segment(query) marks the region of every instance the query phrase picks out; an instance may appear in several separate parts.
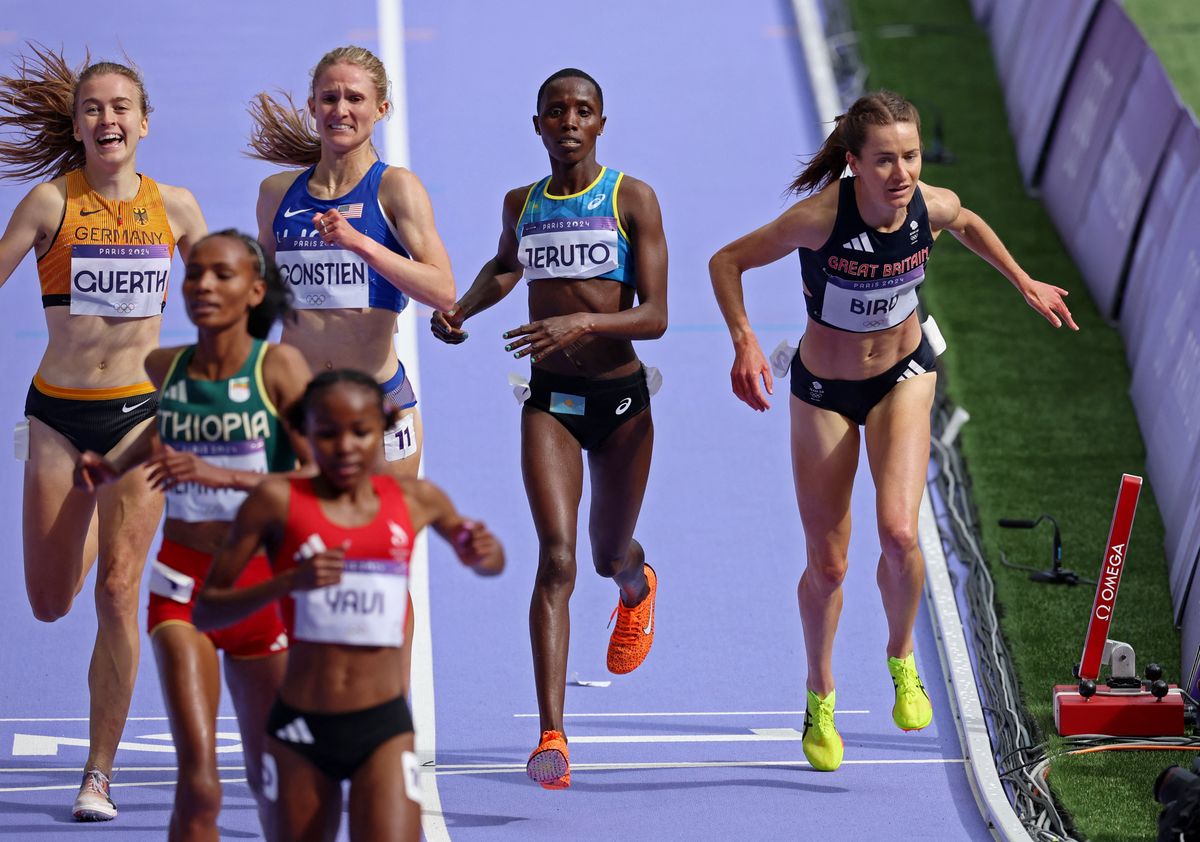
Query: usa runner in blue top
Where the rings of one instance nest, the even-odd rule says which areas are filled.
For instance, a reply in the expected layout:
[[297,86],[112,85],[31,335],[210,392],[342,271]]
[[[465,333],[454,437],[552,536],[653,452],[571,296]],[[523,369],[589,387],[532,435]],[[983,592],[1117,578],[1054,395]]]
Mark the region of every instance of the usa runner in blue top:
[[[946,230],[999,271],[1052,326],[1077,328],[1064,301],[1065,290],[1032,279],[1009,254],[993,230],[950,191],[922,183],[919,115],[913,106],[895,93],[883,91],[862,97],[851,106],[791,188],[812,193],[770,223],[722,248],[709,262],[713,289],[733,339],[735,354],[731,375],[734,394],[756,411],[770,408],[762,389],[773,395],[772,371],[751,328],[743,302],[742,273],[799,251],[809,324],[795,356],[779,355],[780,370],[790,365],[793,476],[807,547],[807,565],[797,589],[808,664],[804,751],[813,768],[831,772],[841,764],[844,748],[833,719],[835,699],[831,654],[842,603],[841,585],[848,563],[851,491],[860,453],[860,425],[865,427],[866,447],[876,488],[878,532],[882,549],[877,576],[889,628],[887,663],[895,688],[894,721],[903,731],[924,728],[933,713],[913,659],[913,629],[924,577],[924,564],[917,541],[917,519],[928,463],[938,335],[918,322],[916,295],[934,239]],[[854,177],[840,177],[848,165]]]
[[379,59],[361,47],[340,47],[325,54],[314,70],[306,115],[261,93],[252,111],[257,126],[250,142],[256,157],[290,167],[307,167],[271,175],[261,185],[257,209],[260,243],[276,260],[295,297],[299,320],[284,329],[282,341],[299,348],[314,372],[347,368],[371,373],[384,388],[390,403],[401,409],[400,418],[383,439],[386,470],[397,476],[417,476],[423,433],[415,395],[393,345],[397,316],[411,298],[435,308],[451,307],[456,296],[449,259],[435,226],[431,203],[419,179],[409,170],[382,163],[372,143],[373,127],[390,113],[387,75]]
[[661,337],[667,326],[667,253],[658,200],[647,184],[597,163],[595,143],[605,127],[601,87],[583,71],[568,68],[553,74],[539,89],[533,126],[549,154],[551,174],[532,185],[510,190],[503,201],[502,229],[496,255],[481,269],[471,288],[453,308],[433,314],[433,334],[452,344],[465,341],[464,320],[498,302],[524,278],[528,283],[529,322],[505,333],[505,350],[533,363],[522,415],[522,471],[539,541],[538,570],[529,612],[542,738],[526,766],[530,778],[553,790],[570,786],[570,771],[562,719],[569,634],[568,602],[576,579],[575,540],[586,449],[592,485],[590,536],[596,572],[617,582],[620,593],[608,658],[609,670],[625,674],[643,662],[653,639],[656,577],[633,535],[647,483],[653,436],[649,397],[652,386],[631,342]]

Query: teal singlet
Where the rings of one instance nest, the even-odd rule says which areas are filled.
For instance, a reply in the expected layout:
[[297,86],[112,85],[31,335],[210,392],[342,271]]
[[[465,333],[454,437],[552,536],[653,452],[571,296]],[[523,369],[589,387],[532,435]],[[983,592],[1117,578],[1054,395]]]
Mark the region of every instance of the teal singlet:
[[523,267],[525,280],[602,278],[636,286],[636,278],[629,251],[628,237],[620,222],[616,201],[624,174],[604,167],[594,181],[581,192],[565,196],[549,194],[550,175],[531,187],[514,230],[518,239],[518,257]]

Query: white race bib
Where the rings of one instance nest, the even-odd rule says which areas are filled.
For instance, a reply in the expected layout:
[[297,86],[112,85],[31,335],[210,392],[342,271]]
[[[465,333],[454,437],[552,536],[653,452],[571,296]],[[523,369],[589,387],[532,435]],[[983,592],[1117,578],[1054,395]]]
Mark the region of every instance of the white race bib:
[[171,257],[168,245],[73,245],[72,249],[70,303],[70,314],[125,318],[135,318],[161,315],[168,283]]
[[522,228],[518,251],[520,261],[525,268],[524,276],[526,280],[553,278],[568,279],[583,279],[595,277],[617,269],[619,265],[617,220],[613,217],[585,217],[552,219],[526,223]]
[[868,332],[893,327],[903,322],[918,306],[917,289],[924,278],[924,268],[920,267],[902,275],[876,281],[847,281],[833,276],[829,277],[821,310],[821,320],[832,326],[853,332]]
[[[166,491],[167,517],[187,522],[222,521],[233,521],[238,509],[247,496],[247,492],[235,489],[211,488],[194,483],[183,483]],[[253,439],[248,441],[222,442],[188,442],[166,441],[172,448],[193,453],[211,464],[223,468],[261,473],[269,472],[264,439]]]
[[415,433],[414,416],[410,414],[404,416],[392,427],[385,432],[383,439],[385,460],[389,462],[403,460],[416,453],[418,449]]
[[294,297],[294,304],[297,309],[365,308],[369,306],[368,264],[361,257],[348,250],[325,244],[319,240],[296,238],[285,238],[278,243],[275,258],[283,281],[289,285]]
[[408,603],[407,586],[407,564],[386,560],[346,560],[339,584],[308,591],[292,591],[295,607],[294,638],[305,641],[353,645],[398,647],[404,644],[404,627]]

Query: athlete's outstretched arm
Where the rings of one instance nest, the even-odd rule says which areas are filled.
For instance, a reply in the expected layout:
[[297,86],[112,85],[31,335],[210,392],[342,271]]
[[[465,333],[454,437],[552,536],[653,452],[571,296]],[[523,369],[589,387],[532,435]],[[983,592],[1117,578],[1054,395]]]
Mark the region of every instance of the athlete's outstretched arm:
[[17,205],[0,240],[0,287],[4,284],[28,252],[52,236],[65,206],[65,189],[52,182],[36,185]]
[[733,393],[754,410],[765,411],[770,406],[760,387],[760,380],[768,395],[773,395],[773,380],[769,364],[751,327],[744,303],[742,275],[748,270],[773,263],[801,247],[819,248],[831,231],[836,203],[830,207],[829,188],[794,205],[773,221],[721,248],[709,261],[709,272],[713,291],[734,345],[735,357],[730,374]]
[[489,308],[507,296],[519,283],[523,271],[517,256],[516,226],[531,186],[510,190],[505,196],[502,213],[502,232],[499,239],[496,255],[481,268],[470,288],[459,301],[445,311],[435,311],[431,319],[431,329],[435,337],[449,344],[461,344],[469,335],[461,328],[466,319]]
[[399,240],[413,257],[409,259],[355,229],[336,208],[313,216],[313,220],[324,241],[348,249],[361,257],[396,288],[418,301],[436,309],[453,307],[456,295],[449,257],[436,228],[432,204],[425,189],[416,175],[404,168],[388,167],[381,180],[379,198],[384,210],[395,226]]
[[410,480],[403,485],[414,528],[418,531],[427,524],[450,544],[462,563],[480,575],[491,576],[501,572],[505,564],[503,549],[499,541],[483,522],[463,518],[443,491],[432,483],[422,480]]
[[1035,280],[1026,273],[1008,251],[993,229],[977,214],[962,206],[958,196],[950,190],[921,184],[922,195],[926,198],[932,231],[947,230],[966,247],[989,263],[1022,293],[1028,304],[1056,328],[1061,327],[1064,321],[1072,330],[1078,330],[1064,299],[1069,294],[1067,290]]
[[550,354],[567,348],[584,337],[590,335],[632,340],[647,340],[661,338],[667,327],[667,250],[659,203],[652,189],[644,182],[625,176],[619,192],[618,212],[629,235],[632,261],[637,271],[637,305],[614,313],[579,313],[548,318],[520,326],[506,333],[504,338],[517,338],[505,348],[514,352],[517,357],[529,356],[534,362]]
[[296,589],[309,589],[335,583],[340,580],[343,552],[340,548],[322,553],[257,585],[243,588],[234,587],[237,578],[260,547],[265,547],[269,553],[276,549],[286,520],[290,485],[283,479],[271,479],[252,491],[240,508],[225,543],[215,556],[208,575],[197,597],[192,619],[197,629],[207,631],[231,625]]

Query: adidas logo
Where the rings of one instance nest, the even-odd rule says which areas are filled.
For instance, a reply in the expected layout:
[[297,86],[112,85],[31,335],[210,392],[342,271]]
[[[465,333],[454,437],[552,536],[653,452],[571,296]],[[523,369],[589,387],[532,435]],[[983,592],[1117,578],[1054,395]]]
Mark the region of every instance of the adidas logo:
[[164,391],[163,399],[184,403],[188,403],[186,387],[186,381],[180,380]]
[[298,717],[282,728],[276,730],[275,736],[282,741],[303,744],[314,744],[315,740],[303,717]]
[[873,253],[873,248],[865,232],[843,244],[843,249]]
[[927,369],[918,364],[915,360],[910,360],[907,367],[896,380],[897,383],[916,376],[926,373]]

